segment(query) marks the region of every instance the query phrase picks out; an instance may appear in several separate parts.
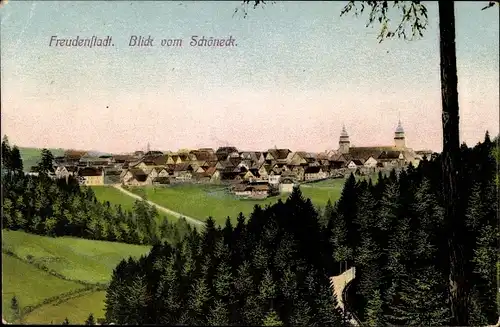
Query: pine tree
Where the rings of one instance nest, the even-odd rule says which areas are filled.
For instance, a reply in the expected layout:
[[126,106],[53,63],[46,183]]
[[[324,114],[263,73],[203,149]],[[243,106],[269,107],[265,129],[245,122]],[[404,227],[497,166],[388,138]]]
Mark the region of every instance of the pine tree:
[[332,290],[329,284],[329,280],[324,276],[317,274],[314,279],[318,281],[318,291],[314,298],[314,307],[316,308],[317,312],[313,319],[317,323],[322,326],[331,326],[333,327],[342,325],[342,314],[338,306],[338,302],[335,294],[332,294]]
[[11,151],[9,161],[10,159],[11,168],[13,171],[18,172],[23,172],[23,163],[20,152],[18,147],[14,145]]
[[222,300],[218,299],[214,302],[213,308],[210,312],[208,317],[208,321],[207,322],[209,326],[225,326],[229,325],[229,312],[227,303],[224,303]]
[[312,318],[311,313],[312,315],[311,309],[308,303],[302,299],[298,299],[298,300],[294,305],[294,306],[291,317],[290,318],[290,325],[295,326],[306,326],[310,325],[312,321]]
[[476,299],[477,304],[481,309],[481,314],[485,318],[476,322],[481,324],[483,320],[491,324],[495,323],[497,318],[497,307],[495,301],[496,292],[498,294],[496,265],[500,260],[497,243],[499,237],[497,225],[485,225],[480,231],[473,257],[474,267],[474,271],[478,276],[475,280],[475,285],[477,290]]
[[262,326],[282,326],[283,324],[275,310],[270,309],[262,323]]
[[267,306],[271,306],[273,300],[276,296],[276,288],[271,271],[267,268],[263,275],[258,289],[260,301],[266,305]]
[[95,321],[94,317],[92,313],[90,313],[86,321],[85,320],[85,325],[95,325]]
[[38,164],[38,172],[46,174],[54,171],[53,160],[54,162],[54,157],[51,151],[45,148],[41,150],[41,158],[39,163]]
[[165,324],[173,324],[177,323],[177,319],[181,303],[180,300],[180,296],[178,291],[179,285],[179,281],[177,277],[177,273],[175,267],[176,262],[174,254],[167,260],[159,260],[157,264],[161,276],[157,287],[155,296],[157,305],[156,312],[158,316],[158,323]]
[[19,304],[18,300],[16,296],[13,296],[11,300],[11,310],[15,321],[19,320],[21,317],[20,307]]
[[206,323],[207,319],[206,314],[208,311],[208,307],[210,299],[210,293],[207,285],[203,276],[196,279],[192,285],[192,290],[190,293],[190,297],[188,305],[189,311],[189,325],[202,325]]
[[9,141],[6,135],[5,134],[2,141],[1,150],[2,164],[2,168],[8,171],[11,171],[12,169],[11,150],[10,146]]
[[323,211],[323,213],[321,216],[320,223],[322,227],[326,227],[328,224],[328,222],[333,213],[334,209],[334,207],[330,199],[328,199],[327,203]]
[[391,318],[399,325],[412,326],[442,326],[450,323],[450,312],[448,306],[448,296],[447,283],[446,279],[431,266],[424,267],[414,272],[413,276],[402,282],[402,288],[398,295],[399,300],[397,305],[392,307],[394,312]]
[[380,290],[377,289],[373,292],[368,301],[365,311],[365,321],[368,326],[373,327],[379,327],[386,326],[385,321],[383,314],[383,302],[381,297]]

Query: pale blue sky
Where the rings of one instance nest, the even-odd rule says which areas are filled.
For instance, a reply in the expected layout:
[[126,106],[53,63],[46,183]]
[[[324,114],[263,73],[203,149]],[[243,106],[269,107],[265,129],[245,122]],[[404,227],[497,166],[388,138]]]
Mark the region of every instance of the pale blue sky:
[[[441,130],[437,2],[428,2],[429,25],[423,39],[411,42],[400,40],[377,41],[378,28],[365,28],[366,17],[338,17],[345,2],[281,2],[254,10],[250,8],[247,19],[233,13],[239,2],[203,2],[45,1],[32,2],[11,0],[1,11],[2,129],[14,142],[24,146],[68,147],[112,151],[131,151],[150,142],[152,147],[164,150],[202,146],[216,147],[228,143],[243,149],[261,150],[276,146],[300,150],[319,151],[336,148],[341,127],[344,122],[354,145],[391,144],[399,113],[407,134],[407,144],[414,148],[441,149]],[[486,1],[456,3],[457,45],[462,140],[472,145],[483,138],[486,128],[494,135],[499,131],[499,35],[498,9],[481,10]],[[59,49],[48,46],[52,34],[61,37],[112,36],[116,47]],[[162,38],[184,38],[184,48],[128,48],[130,35],[150,35],[158,41]],[[222,37],[233,36],[239,46],[231,48],[191,48],[188,44],[191,35]]]

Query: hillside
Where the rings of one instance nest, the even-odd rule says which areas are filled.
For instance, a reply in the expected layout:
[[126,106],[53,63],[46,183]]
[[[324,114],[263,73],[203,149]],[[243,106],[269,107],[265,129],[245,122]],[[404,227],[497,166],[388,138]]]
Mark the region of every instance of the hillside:
[[[20,152],[22,160],[23,160],[23,167],[25,172],[26,172],[30,171],[31,167],[37,165],[41,157],[41,150],[43,150],[39,148],[23,147],[19,147]],[[65,150],[60,148],[56,149],[52,148],[53,149],[49,149],[55,157],[56,156],[61,156],[63,155]]]
[[121,260],[130,256],[137,258],[148,253],[150,247],[119,243],[89,240],[67,237],[54,238],[30,234],[19,231],[2,230],[2,252],[3,266],[2,270],[3,284],[3,314],[6,318],[12,320],[12,313],[10,309],[10,301],[15,294],[18,299],[22,311],[28,306],[35,306],[50,298],[56,301],[40,306],[25,316],[24,321],[32,323],[61,323],[67,315],[69,306],[76,309],[71,314],[72,323],[82,323],[91,311],[97,317],[102,316],[104,306],[103,299],[103,292],[96,289],[90,289],[93,284],[109,282],[112,271]]

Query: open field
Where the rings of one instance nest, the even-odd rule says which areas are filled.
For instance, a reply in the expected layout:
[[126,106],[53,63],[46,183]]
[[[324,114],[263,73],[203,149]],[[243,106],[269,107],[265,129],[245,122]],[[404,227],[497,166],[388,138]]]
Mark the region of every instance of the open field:
[[74,298],[58,304],[50,304],[40,307],[29,314],[23,319],[27,323],[47,323],[61,324],[67,316],[70,324],[83,324],[91,312],[93,314],[95,319],[100,318],[104,318],[105,314],[105,307],[104,303],[106,292],[104,291],[98,291]]
[[[197,185],[187,184],[180,184],[175,186],[163,187],[131,187],[130,191],[139,195],[146,194],[147,199],[172,210],[204,221],[208,216],[212,216],[218,224],[223,224],[228,215],[234,220],[241,211],[247,218],[256,204],[263,206],[274,203],[279,199],[286,200],[288,194],[281,195],[261,200],[256,200],[240,199],[226,192],[222,186],[201,184]],[[304,196],[310,198],[315,205],[320,206],[324,206],[330,198],[334,202],[339,198],[343,185],[344,180],[339,180],[328,187],[316,187],[313,183],[308,187],[301,187]]]
[[12,314],[10,305],[12,297],[15,295],[19,302],[21,310],[27,306],[31,306],[41,302],[47,298],[71,291],[84,288],[84,285],[71,281],[61,279],[39,269],[17,258],[2,253],[2,314],[8,321],[12,321]]
[[[247,216],[253,211],[253,207],[257,204],[263,206],[276,202],[278,197],[261,200],[241,200],[227,193],[222,187],[213,185],[204,185],[180,184],[178,185],[158,188],[150,187],[132,187],[128,189],[135,194],[142,195],[145,191],[147,199],[160,205],[172,210],[203,221],[209,216],[212,216],[217,223],[224,224],[226,217],[229,216],[235,220],[240,211]],[[281,196],[283,200],[287,196]]]
[[304,197],[310,198],[312,202],[315,206],[319,206],[321,207],[325,206],[329,199],[334,203],[339,199],[342,191],[343,184],[339,184],[341,185],[324,186],[300,187]]
[[34,263],[43,264],[50,270],[62,275],[71,280],[76,280],[91,283],[105,283],[110,280],[112,271],[121,260],[130,256],[137,257],[146,254],[149,250],[148,246],[131,245],[122,243],[88,240],[69,237],[63,237],[55,238],[30,234],[18,231],[12,231],[2,230],[2,251],[9,250],[19,257],[24,259],[30,254]]
[[[24,171],[28,172],[32,166],[34,166],[37,164],[41,157],[41,150],[43,149],[35,148],[23,147],[19,147],[20,152],[22,160],[23,160],[23,167]],[[65,150],[63,149],[48,149],[53,153],[54,157],[63,155]]]
[[122,192],[111,186],[105,186],[91,186],[91,190],[92,189],[98,201],[103,202],[109,201],[111,205],[121,205],[122,209],[128,211],[132,210],[136,199],[132,198],[133,197],[128,196]]
[[[27,306],[34,306],[50,298],[86,288],[80,281],[92,284],[101,283],[107,283],[111,278],[112,271],[121,260],[130,256],[137,257],[148,253],[150,247],[110,242],[89,240],[67,237],[54,238],[30,234],[19,231],[2,230],[2,240],[3,314],[7,321],[12,320],[12,314],[10,307],[11,298],[15,294],[20,303],[21,309]],[[103,316],[104,304],[104,291],[90,292],[79,295],[68,296],[69,300],[65,302],[45,304],[26,315],[24,319],[29,322],[38,323],[61,323],[67,315],[70,321],[82,323],[88,316],[92,312],[96,318]],[[13,256],[7,255],[6,252],[13,253]],[[48,271],[41,270],[44,265]]]
[[[92,189],[98,201],[103,202],[109,201],[110,205],[120,205],[124,211],[132,211],[136,200],[132,197],[125,194],[111,185],[107,185],[103,186],[91,186]],[[159,215],[156,223],[160,224],[166,217],[169,222],[174,222],[178,220],[176,217],[167,214],[163,212],[159,211],[158,213]]]

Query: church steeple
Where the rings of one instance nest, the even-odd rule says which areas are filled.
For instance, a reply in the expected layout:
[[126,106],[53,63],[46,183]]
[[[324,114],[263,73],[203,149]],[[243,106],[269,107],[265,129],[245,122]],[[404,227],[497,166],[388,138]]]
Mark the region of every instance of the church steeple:
[[395,147],[400,148],[405,148],[405,133],[401,123],[401,120],[399,120],[398,125],[395,132],[394,143],[395,141]]
[[342,129],[339,140],[339,152],[343,154],[349,152],[350,143],[349,136],[347,132],[344,124],[343,123]]

